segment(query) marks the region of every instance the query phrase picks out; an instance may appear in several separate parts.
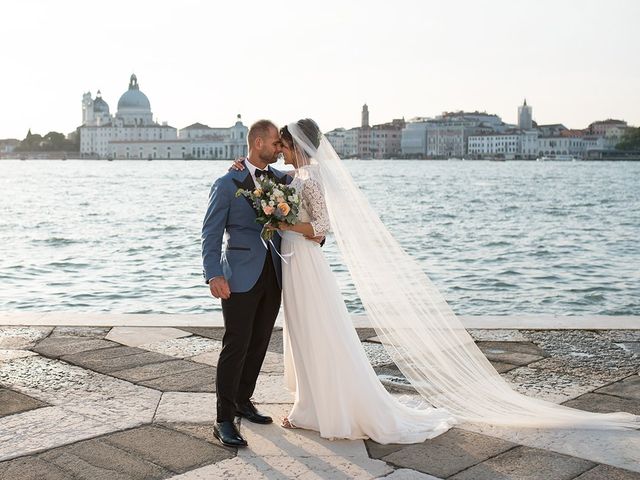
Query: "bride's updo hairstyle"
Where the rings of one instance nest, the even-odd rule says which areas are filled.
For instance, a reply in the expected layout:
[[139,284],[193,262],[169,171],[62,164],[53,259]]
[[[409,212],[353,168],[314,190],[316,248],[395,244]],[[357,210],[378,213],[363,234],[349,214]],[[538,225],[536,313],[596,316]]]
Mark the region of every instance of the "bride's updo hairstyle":
[[[314,120],[308,118],[299,120],[296,124],[311,143],[316,149],[319,147],[321,136],[320,128]],[[280,135],[289,145],[293,145],[294,143],[293,137],[289,131],[288,126],[285,126],[280,129]]]

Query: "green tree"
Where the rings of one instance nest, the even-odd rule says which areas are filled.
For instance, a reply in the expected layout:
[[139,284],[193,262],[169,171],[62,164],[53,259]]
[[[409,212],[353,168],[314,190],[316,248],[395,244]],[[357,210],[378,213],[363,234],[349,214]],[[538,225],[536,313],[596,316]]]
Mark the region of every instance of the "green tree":
[[623,150],[640,150],[640,127],[627,129],[622,137],[620,142],[616,145],[616,149]]
[[52,131],[43,136],[43,149],[47,151],[62,151],[69,150],[73,148],[73,143],[67,140],[64,134],[57,132]]
[[16,151],[21,152],[50,151],[79,151],[79,146],[76,142],[66,139],[65,135],[61,133],[53,131],[47,133],[44,137],[38,134],[32,134],[30,129],[23,141],[16,147]]
[[32,134],[30,128],[24,140],[22,140],[20,144],[16,147],[15,151],[39,151],[41,148],[41,144],[43,140],[42,136],[38,134]]

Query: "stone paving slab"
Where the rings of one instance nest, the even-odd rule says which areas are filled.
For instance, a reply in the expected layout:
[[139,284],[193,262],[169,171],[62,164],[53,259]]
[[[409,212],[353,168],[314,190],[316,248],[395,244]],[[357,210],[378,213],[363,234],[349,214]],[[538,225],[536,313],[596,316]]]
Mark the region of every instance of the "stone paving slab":
[[184,327],[179,327],[180,330],[215,340],[222,341],[224,333],[224,326],[214,327],[192,327],[186,326]]
[[594,467],[594,463],[581,459],[539,449],[524,447],[517,447],[487,460],[451,477],[451,480],[570,480]]
[[0,349],[24,349],[31,348],[34,344],[48,335],[54,327],[37,327],[15,326],[4,326],[0,328]]
[[37,355],[36,353],[28,350],[1,349],[0,350],[0,362],[7,361],[19,358]]
[[593,390],[601,386],[603,382],[593,379],[575,376],[567,373],[547,371],[543,369],[537,369],[530,366],[525,366],[508,371],[503,376],[511,385],[515,390],[527,395],[556,403],[560,403],[578,396]]
[[0,461],[31,454],[57,447],[64,444],[94,437],[118,429],[104,423],[73,412],[59,406],[52,406],[0,418]]
[[1,417],[34,409],[49,405],[48,404],[32,397],[7,389],[0,388],[0,417]]
[[218,355],[222,348],[221,341],[211,339],[197,336],[191,336],[189,337],[179,338],[164,340],[156,342],[140,344],[139,348],[153,352],[155,352],[181,359],[188,357],[193,357],[206,352],[214,352]]
[[620,468],[640,472],[640,430],[603,430],[581,429],[541,429],[533,428],[521,429],[480,425],[466,424],[460,426],[466,430],[491,436],[534,448],[543,449],[548,451],[589,460],[595,463],[607,464]]
[[369,361],[373,367],[376,367],[393,364],[393,362],[391,358],[385,349],[383,345],[375,343],[366,342],[362,343],[362,344]]
[[[439,436],[420,444],[407,446],[380,458],[383,460],[397,466],[412,469],[439,477],[448,477],[490,458],[517,446],[511,442],[488,436],[466,431],[457,428],[453,428]],[[368,441],[370,451],[372,442]],[[379,450],[384,454],[384,448]]]
[[495,368],[498,373],[505,373],[515,369],[518,368],[518,365],[497,361],[491,361],[492,366]]
[[389,480],[442,480],[441,478],[435,477],[431,475],[406,468],[400,468],[392,473],[384,477],[379,477]]
[[225,449],[229,452],[230,458],[236,455],[238,449],[221,445],[215,436],[213,428],[214,426],[214,421],[208,421],[210,422],[194,423],[175,422],[163,423],[158,423],[160,425],[196,438],[201,439]]
[[215,382],[216,374],[216,368],[202,365],[201,368],[195,369],[188,372],[180,372],[166,375],[152,379],[139,381],[137,384],[165,392],[171,391],[192,392],[215,392],[216,388]]
[[253,397],[253,401],[257,404],[289,404],[293,403],[293,394],[286,388],[283,375],[277,375],[260,375],[257,381],[255,391]]
[[103,437],[101,441],[117,447],[155,464],[177,473],[181,473],[200,466],[232,457],[228,450],[221,447],[183,433],[160,426],[143,426],[138,428],[116,433]]
[[112,376],[126,380],[133,383],[142,381],[155,379],[174,374],[185,374],[194,370],[205,368],[205,365],[187,361],[179,360],[170,360],[157,363],[153,363],[117,371],[111,373]]
[[640,473],[634,472],[627,470],[620,469],[606,465],[597,465],[597,466],[575,478],[575,480],[640,480]]
[[93,439],[50,450],[37,456],[41,459],[53,464],[69,474],[69,478],[87,480],[119,480],[142,479],[149,480],[167,478],[172,472],[158,465],[138,457],[126,451],[109,444],[102,439]]
[[442,479],[424,473],[409,469],[399,469],[388,475],[380,478],[388,480],[442,480]]
[[138,346],[143,344],[154,343],[172,339],[190,336],[190,333],[180,329],[165,327],[113,327],[105,338],[123,345],[132,346]]
[[212,393],[195,393],[173,392],[164,392],[155,413],[154,422],[183,423],[191,423],[216,422],[216,395]]
[[624,365],[606,368],[600,365],[594,365],[590,364],[588,358],[562,357],[547,358],[528,364],[529,368],[541,370],[542,373],[547,375],[551,372],[563,375],[596,381],[603,385],[630,376],[640,368],[640,364],[636,365],[634,361]]
[[126,347],[122,347],[106,348],[62,356],[62,360],[102,373],[108,373],[158,362],[173,360],[174,358],[170,356],[133,347]]
[[281,456],[273,457],[237,457],[223,461],[173,477],[172,480],[244,479],[259,480],[321,479],[332,480],[368,480],[383,477],[394,470],[381,461],[364,458],[355,458],[337,456],[321,457],[302,457],[296,458]]
[[111,329],[111,327],[97,327],[75,326],[56,326],[49,336],[54,337],[60,336],[67,337],[80,337],[104,339]]
[[564,405],[583,410],[601,413],[620,412],[627,412],[640,415],[640,402],[636,400],[609,395],[596,393],[588,393],[576,398],[563,403]]
[[635,341],[637,342],[623,342],[615,343],[615,345],[621,348],[627,352],[640,357],[640,342]]
[[602,393],[636,400],[640,400],[640,375],[633,375],[618,382],[612,384],[608,386],[597,389],[594,393]]
[[66,472],[55,465],[37,457],[24,457],[0,463],[0,480],[69,480],[70,476]]
[[131,399],[150,393],[160,397],[159,393],[121,380],[57,360],[37,356],[18,359],[4,364],[0,364],[0,382],[11,383],[14,389],[35,398],[54,405],[85,404],[90,404],[103,401],[110,398]]
[[531,340],[520,331],[512,329],[473,329],[468,332],[476,342],[481,341],[515,342],[526,342]]
[[543,358],[548,355],[539,347],[531,342],[514,342],[481,341],[476,344],[489,360],[522,366]]
[[116,347],[120,344],[100,339],[81,337],[51,336],[40,341],[37,345],[33,347],[33,351],[45,356],[52,358],[58,358],[64,356],[88,351],[92,351],[107,348]]
[[599,336],[613,342],[640,342],[640,326],[636,329],[605,330],[598,332]]

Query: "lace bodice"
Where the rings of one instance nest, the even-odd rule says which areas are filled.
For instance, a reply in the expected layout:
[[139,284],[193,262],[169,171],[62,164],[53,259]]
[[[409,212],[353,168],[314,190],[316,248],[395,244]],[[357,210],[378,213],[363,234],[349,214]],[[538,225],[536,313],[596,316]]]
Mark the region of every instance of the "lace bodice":
[[330,223],[323,190],[321,185],[317,180],[310,178],[304,180],[296,176],[289,185],[295,188],[301,200],[299,215],[299,221],[311,223],[315,236],[326,235],[330,229]]

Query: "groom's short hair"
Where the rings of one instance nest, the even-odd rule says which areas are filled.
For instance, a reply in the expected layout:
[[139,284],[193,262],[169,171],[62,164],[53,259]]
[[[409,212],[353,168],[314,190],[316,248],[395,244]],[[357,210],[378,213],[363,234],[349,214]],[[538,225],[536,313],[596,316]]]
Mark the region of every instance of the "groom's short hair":
[[278,131],[277,126],[270,120],[263,119],[259,120],[252,124],[249,130],[247,138],[249,148],[251,148],[258,137],[264,138],[268,134],[270,129],[272,128]]

